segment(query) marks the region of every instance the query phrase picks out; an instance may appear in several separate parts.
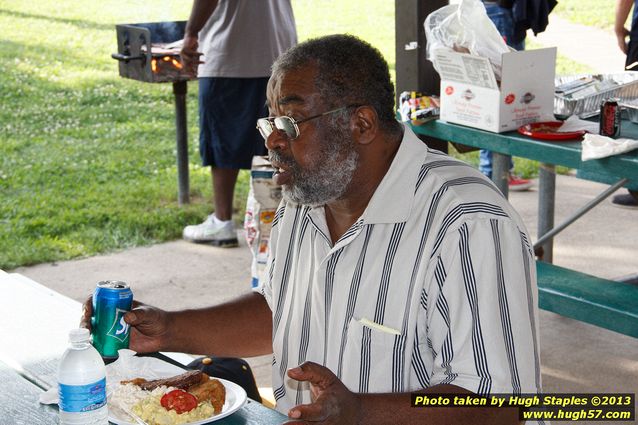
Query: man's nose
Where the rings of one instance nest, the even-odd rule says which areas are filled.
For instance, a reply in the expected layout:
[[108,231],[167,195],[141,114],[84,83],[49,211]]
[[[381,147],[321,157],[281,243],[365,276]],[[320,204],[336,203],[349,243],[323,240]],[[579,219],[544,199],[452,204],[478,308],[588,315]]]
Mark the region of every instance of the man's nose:
[[284,132],[277,129],[278,128],[273,128],[273,130],[268,136],[265,140],[265,145],[268,150],[283,149],[288,147],[288,140]]

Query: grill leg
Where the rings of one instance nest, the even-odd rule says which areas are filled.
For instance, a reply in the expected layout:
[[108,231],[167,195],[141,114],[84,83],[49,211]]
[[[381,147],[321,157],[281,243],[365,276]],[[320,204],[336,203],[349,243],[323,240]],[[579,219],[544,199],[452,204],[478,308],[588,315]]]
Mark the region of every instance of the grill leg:
[[178,180],[178,205],[189,204],[189,181],[187,129],[186,103],[187,85],[187,81],[178,81],[173,83],[173,90],[175,98],[176,122],[176,149]]

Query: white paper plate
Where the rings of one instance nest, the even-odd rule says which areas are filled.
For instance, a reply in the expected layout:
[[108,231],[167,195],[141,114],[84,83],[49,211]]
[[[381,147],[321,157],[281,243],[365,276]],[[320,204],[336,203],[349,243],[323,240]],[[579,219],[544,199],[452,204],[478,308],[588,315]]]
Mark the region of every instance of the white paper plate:
[[[135,377],[141,377],[147,379],[152,379],[165,378],[177,375],[185,372],[185,370],[155,358],[143,357],[134,357],[120,354],[120,359],[107,367],[107,375],[111,374],[112,378],[109,382],[118,382],[124,379],[131,379]],[[226,399],[221,412],[205,419],[185,424],[186,425],[200,425],[209,423],[227,417],[241,408],[247,403],[247,395],[244,389],[240,386],[230,381],[218,378],[214,378],[219,380],[225,387],[226,391]],[[138,425],[126,413],[117,408],[110,408],[108,420],[113,423],[119,425]],[[119,384],[115,384],[110,389],[115,391]],[[131,371],[134,367],[138,372],[143,371],[138,374]],[[127,366],[122,368],[122,362]]]
[[[198,421],[185,423],[185,425],[201,425],[216,421],[232,414],[244,406],[247,401],[247,395],[244,389],[240,386],[230,381],[218,378],[214,378],[219,380],[226,387],[226,397],[224,405],[221,412],[212,416]],[[122,411],[118,409],[110,409],[108,420],[113,423],[119,425],[138,425],[135,421],[131,422],[131,419]]]

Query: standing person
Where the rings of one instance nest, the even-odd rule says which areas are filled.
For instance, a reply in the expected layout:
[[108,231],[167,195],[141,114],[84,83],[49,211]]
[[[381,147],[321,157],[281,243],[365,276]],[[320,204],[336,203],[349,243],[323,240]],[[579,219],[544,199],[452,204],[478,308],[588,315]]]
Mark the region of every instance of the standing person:
[[209,243],[219,246],[237,246],[237,236],[232,220],[233,197],[239,169],[250,169],[253,155],[265,155],[266,151],[254,124],[257,118],[265,115],[266,87],[272,63],[284,51],[296,44],[297,40],[293,11],[290,0],[194,0],[190,17],[186,26],[184,41],[181,55],[184,66],[199,77],[199,102],[200,154],[204,166],[211,166],[214,202],[214,211],[202,224],[185,226],[182,236],[188,241]]
[[[494,24],[505,41],[507,45],[517,50],[524,50],[525,46],[525,31],[516,31],[513,13],[513,4],[516,0],[483,0],[484,5],[488,16]],[[512,158],[510,158],[510,174],[508,180],[508,187],[510,191],[524,191],[532,188],[532,183],[530,180],[521,178],[513,173],[514,167],[514,163]],[[492,177],[493,152],[485,149],[480,149],[479,154],[479,170],[489,178]]]
[[[638,0],[617,0],[615,14],[615,32],[618,42],[619,47],[626,55],[625,70],[638,71]],[[612,199],[612,204],[620,207],[631,208],[638,208],[638,192],[629,190],[628,193],[615,195]],[[625,24],[632,8],[633,5],[633,12],[630,32],[626,29]],[[626,41],[629,36],[629,42]]]
[[[131,326],[130,348],[138,352],[160,351],[213,352],[220,356],[252,356],[272,353],[273,388],[278,410],[289,415],[293,424],[438,424],[442,423],[519,424],[517,408],[461,407],[421,409],[411,407],[411,392],[435,394],[537,394],[541,392],[538,335],[538,300],[534,256],[530,238],[520,217],[495,186],[475,168],[437,151],[429,150],[408,127],[395,120],[394,93],[388,66],[378,50],[352,35],[334,35],[310,40],[293,47],[276,60],[268,87],[269,117],[257,120],[284,196],[273,221],[267,270],[257,289],[223,305],[171,312],[140,304],[123,317]],[[84,326],[90,325],[91,302],[85,303]]]

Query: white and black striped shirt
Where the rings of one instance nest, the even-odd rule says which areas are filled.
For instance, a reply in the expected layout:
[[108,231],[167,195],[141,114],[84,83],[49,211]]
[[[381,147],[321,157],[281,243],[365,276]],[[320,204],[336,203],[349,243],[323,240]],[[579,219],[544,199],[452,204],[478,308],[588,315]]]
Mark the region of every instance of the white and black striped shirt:
[[406,126],[402,142],[391,166],[362,215],[336,243],[332,245],[323,209],[282,203],[277,211],[271,234],[269,264],[258,290],[264,295],[273,312],[273,387],[278,410],[285,412],[294,405],[311,402],[307,384],[289,380],[285,371],[305,361],[314,361],[331,369],[350,390],[357,392],[408,392],[444,383],[451,383],[482,395],[493,393],[537,393],[541,390],[537,325],[537,292],[534,259],[530,238],[518,215],[491,182],[470,166],[436,151],[430,151]]

